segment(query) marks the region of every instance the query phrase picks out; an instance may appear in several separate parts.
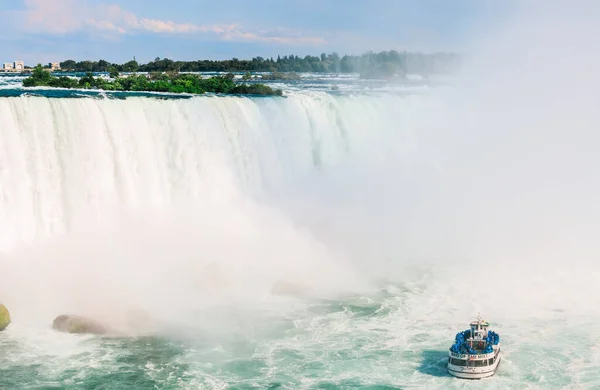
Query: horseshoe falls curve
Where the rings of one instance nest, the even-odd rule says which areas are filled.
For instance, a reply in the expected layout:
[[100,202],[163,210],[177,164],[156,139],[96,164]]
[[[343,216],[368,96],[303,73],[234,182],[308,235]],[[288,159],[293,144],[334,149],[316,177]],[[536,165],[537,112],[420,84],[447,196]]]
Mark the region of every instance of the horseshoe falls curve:
[[[27,96],[0,98],[0,299],[9,307],[14,321],[0,336],[0,387],[7,388],[197,388],[472,388],[476,385],[454,379],[445,374],[447,351],[457,333],[480,312],[503,338],[503,360],[496,376],[484,382],[488,388],[553,388],[598,386],[600,359],[597,308],[600,296],[594,287],[595,255],[594,233],[596,180],[588,168],[595,158],[597,116],[589,115],[585,105],[566,102],[558,97],[535,96],[563,104],[551,113],[526,101],[531,95],[501,100],[495,92],[463,98],[442,92],[429,94],[365,93],[339,95],[310,91],[289,93],[286,98],[206,97],[174,100],[132,96],[124,99]],[[51,330],[52,319],[63,313],[84,315],[105,320],[118,335],[109,337],[62,334]]]
[[49,99],[41,97],[6,98],[0,101],[0,116],[2,120],[2,146],[0,150],[1,221],[0,248],[4,249],[69,232],[79,212],[95,218],[115,205],[134,208],[152,205],[169,205],[185,199],[194,202],[211,194],[222,196],[235,191],[249,195],[256,195],[281,188],[295,180],[334,166],[373,142],[369,139],[381,139],[410,126],[401,98],[334,97],[327,95],[295,95],[286,99],[216,98],[198,98],[184,101],[130,98],[125,101],[105,99]]

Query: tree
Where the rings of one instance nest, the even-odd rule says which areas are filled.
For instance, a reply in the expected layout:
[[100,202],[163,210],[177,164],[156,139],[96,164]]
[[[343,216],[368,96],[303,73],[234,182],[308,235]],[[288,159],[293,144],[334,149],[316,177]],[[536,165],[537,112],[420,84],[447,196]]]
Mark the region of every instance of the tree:
[[123,65],[124,70],[127,72],[135,72],[138,70],[139,66],[138,62],[134,60],[131,60]]
[[50,72],[44,69],[40,63],[33,70],[31,76],[23,81],[23,86],[28,87],[47,85],[53,77]]
[[63,69],[68,70],[74,70],[76,67],[77,63],[73,60],[67,60],[65,61],[60,63],[60,67]]
[[115,79],[119,77],[119,73],[118,69],[114,66],[112,66],[107,70],[109,70],[109,74],[111,78]]
[[103,60],[99,60],[98,63],[98,70],[101,72],[107,71],[108,70],[110,65],[107,61]]

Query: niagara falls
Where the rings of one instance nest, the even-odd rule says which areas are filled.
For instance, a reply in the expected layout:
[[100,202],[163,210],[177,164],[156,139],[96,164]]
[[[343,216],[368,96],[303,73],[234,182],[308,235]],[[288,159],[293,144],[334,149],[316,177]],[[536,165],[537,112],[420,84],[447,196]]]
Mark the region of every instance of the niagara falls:
[[0,46],[0,389],[592,389],[600,387],[600,291],[596,285],[599,269],[600,178],[598,174],[600,135],[600,43],[596,40],[600,7],[591,1],[533,3],[515,1],[493,4],[468,0],[288,2],[227,0],[214,4],[183,0],[179,5],[118,0],[62,1],[21,0],[0,5],[0,21],[7,29]]

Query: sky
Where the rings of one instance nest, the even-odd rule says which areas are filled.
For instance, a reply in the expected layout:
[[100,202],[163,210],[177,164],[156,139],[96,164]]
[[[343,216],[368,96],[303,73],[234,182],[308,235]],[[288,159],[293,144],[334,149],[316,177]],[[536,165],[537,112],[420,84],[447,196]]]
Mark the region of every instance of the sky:
[[153,0],[13,0],[0,2],[0,25],[4,27],[0,40],[0,62],[23,60],[27,65],[72,59],[77,61],[102,59],[120,63],[136,58],[140,62],[148,62],[157,57],[184,60],[266,57],[294,54],[300,56],[336,52],[340,54],[361,54],[367,51],[398,50],[427,52],[442,51],[459,52],[475,31],[500,21],[511,13],[511,1],[473,0],[298,0],[181,0],[177,1]]

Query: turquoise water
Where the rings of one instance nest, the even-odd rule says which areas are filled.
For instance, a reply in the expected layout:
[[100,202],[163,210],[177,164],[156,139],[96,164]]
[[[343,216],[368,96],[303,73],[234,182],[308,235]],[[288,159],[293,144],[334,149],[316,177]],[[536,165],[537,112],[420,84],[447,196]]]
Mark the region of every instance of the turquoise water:
[[[454,301],[468,296],[460,286],[449,287],[451,267],[435,268],[405,267],[404,282],[394,284],[386,283],[364,294],[325,299],[293,297],[279,297],[250,305],[229,303],[200,310],[184,320],[168,322],[155,335],[136,337],[103,337],[59,334],[46,327],[27,325],[23,329],[18,319],[0,337],[0,386],[4,389],[21,388],[60,389],[98,388],[217,389],[328,389],[487,388],[596,388],[600,383],[600,352],[596,346],[600,335],[594,326],[595,314],[567,315],[566,301],[547,301],[531,316],[520,314],[527,306],[488,291],[483,298],[496,308],[492,327],[501,334],[503,360],[496,376],[480,381],[467,381],[450,377],[446,372],[447,350],[456,332],[467,328],[471,303],[463,307]],[[456,318],[466,318],[461,324]]]
[[[410,283],[404,286],[390,286],[367,296],[351,296],[334,300],[287,300],[263,309],[235,307],[222,307],[204,312],[198,317],[197,325],[176,326],[152,336],[121,338],[64,335],[40,329],[38,333],[22,337],[18,321],[0,336],[0,385],[2,389],[24,388],[57,389],[104,388],[116,389],[137,388],[178,389],[357,389],[462,388],[593,388],[599,385],[598,351],[592,346],[597,340],[597,332],[590,328],[592,318],[570,325],[557,325],[570,320],[561,313],[555,313],[551,322],[522,317],[534,330],[526,332],[514,325],[496,324],[502,335],[503,360],[496,376],[482,381],[464,381],[448,376],[445,369],[447,350],[455,330],[468,327],[457,325],[455,329],[442,317],[452,317],[446,314],[436,316],[434,308],[414,306],[415,302],[438,305],[444,300],[428,289],[419,291]],[[411,311],[421,309],[429,316],[414,316]]]
[[[455,381],[445,375],[446,340],[430,340],[425,330],[407,337],[407,330],[394,329],[393,324],[401,313],[402,302],[411,295],[408,291],[402,294],[394,286],[368,297],[350,297],[333,301],[289,302],[294,308],[283,313],[271,310],[246,312],[240,308],[223,308],[207,314],[214,321],[219,317],[226,321],[225,330],[210,329],[199,319],[200,326],[177,331],[177,335],[159,335],[135,338],[121,338],[53,335],[39,335],[28,340],[11,340],[17,332],[18,322],[0,339],[2,350],[0,384],[3,388],[115,388],[156,388],[165,389],[194,388],[228,388],[233,389],[296,388],[333,389],[341,388],[392,389],[443,379],[440,385],[449,386]],[[61,342],[70,343],[67,351]],[[35,349],[44,350],[42,354],[34,353]],[[36,341],[48,344],[34,346]]]

